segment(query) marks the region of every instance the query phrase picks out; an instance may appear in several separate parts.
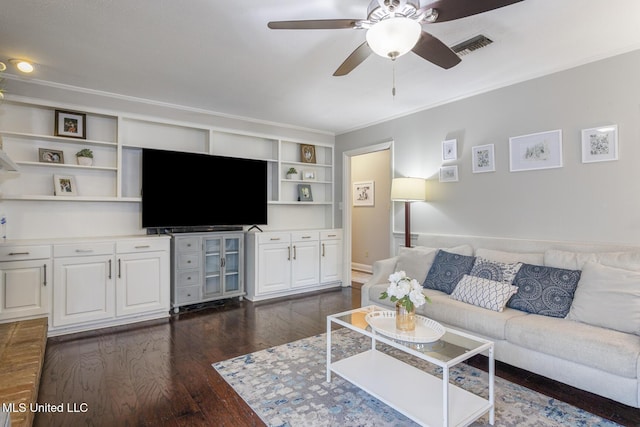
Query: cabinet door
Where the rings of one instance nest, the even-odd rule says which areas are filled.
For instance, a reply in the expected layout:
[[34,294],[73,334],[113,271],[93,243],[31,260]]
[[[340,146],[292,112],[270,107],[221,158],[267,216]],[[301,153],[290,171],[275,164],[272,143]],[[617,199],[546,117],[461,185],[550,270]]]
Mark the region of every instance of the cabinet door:
[[319,249],[318,240],[306,242],[293,242],[292,279],[292,288],[316,285],[319,283]]
[[342,240],[323,240],[321,243],[320,265],[321,277],[321,283],[327,283],[341,281],[342,279]]
[[27,261],[0,262],[0,320],[9,320],[28,316],[45,315],[49,313],[51,288],[50,279],[51,264],[49,260],[34,260]]
[[208,238],[204,240],[205,256],[205,263],[203,295],[204,299],[222,295],[223,283],[223,271],[222,267],[224,254],[223,251],[224,245],[223,247],[224,240],[221,236],[214,238]]
[[291,273],[291,247],[288,242],[284,243],[260,245],[258,251],[258,273],[259,281],[256,294],[263,294],[290,289]]
[[155,311],[169,310],[170,277],[169,264],[169,254],[165,251],[157,251],[155,252],[143,252],[117,255],[117,297],[116,314],[119,316],[145,313]]
[[115,314],[114,259],[109,255],[66,258],[54,258],[53,326],[62,326],[113,318]]
[[244,252],[244,240],[242,236],[237,237],[224,237],[223,279],[223,294],[236,294],[244,291],[244,270],[243,266]]

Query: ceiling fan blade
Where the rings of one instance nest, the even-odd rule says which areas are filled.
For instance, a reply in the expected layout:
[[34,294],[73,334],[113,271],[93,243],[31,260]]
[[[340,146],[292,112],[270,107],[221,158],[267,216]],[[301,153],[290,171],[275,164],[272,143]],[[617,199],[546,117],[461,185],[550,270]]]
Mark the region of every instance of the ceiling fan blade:
[[444,22],[466,17],[503,7],[522,1],[523,0],[440,0],[424,6],[421,10],[425,10],[433,8],[437,10],[438,14],[437,18],[434,22]]
[[304,29],[343,29],[354,28],[360,20],[358,19],[329,19],[325,20],[309,20],[287,21],[272,21],[268,23],[268,27],[272,29],[293,29],[297,30]]
[[366,41],[359,46],[359,47],[355,49],[339,67],[334,73],[333,76],[343,76],[349,73],[359,65],[366,59],[371,55],[372,51]]
[[445,69],[448,69],[456,65],[461,61],[460,57],[441,41],[432,35],[422,31],[420,38],[412,50],[415,53],[428,61]]

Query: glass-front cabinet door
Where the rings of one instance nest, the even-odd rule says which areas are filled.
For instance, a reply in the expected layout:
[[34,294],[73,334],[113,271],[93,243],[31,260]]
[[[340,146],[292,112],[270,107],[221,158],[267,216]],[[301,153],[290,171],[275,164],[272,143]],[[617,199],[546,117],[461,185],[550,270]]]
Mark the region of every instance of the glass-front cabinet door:
[[224,238],[224,253],[225,255],[223,265],[224,263],[224,293],[232,293],[241,290],[241,280],[242,280],[240,267],[240,257],[242,240],[239,238]]
[[243,272],[241,259],[243,251],[243,234],[239,235],[228,235],[212,238],[205,238],[205,270],[204,299],[221,295],[236,294],[243,292]]

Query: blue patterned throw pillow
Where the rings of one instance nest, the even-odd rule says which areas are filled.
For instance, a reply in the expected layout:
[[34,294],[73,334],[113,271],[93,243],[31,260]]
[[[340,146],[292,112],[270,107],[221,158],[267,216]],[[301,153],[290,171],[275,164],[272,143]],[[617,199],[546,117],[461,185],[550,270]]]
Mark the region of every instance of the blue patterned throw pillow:
[[447,252],[443,250],[439,250],[429,271],[426,279],[423,285],[424,288],[432,289],[451,294],[462,277],[470,272],[474,264],[475,257],[471,256],[466,256]]
[[581,270],[570,270],[537,265],[523,264],[515,278],[513,284],[518,287],[518,292],[506,303],[508,307],[531,313],[553,317],[564,318],[568,314],[581,274]]

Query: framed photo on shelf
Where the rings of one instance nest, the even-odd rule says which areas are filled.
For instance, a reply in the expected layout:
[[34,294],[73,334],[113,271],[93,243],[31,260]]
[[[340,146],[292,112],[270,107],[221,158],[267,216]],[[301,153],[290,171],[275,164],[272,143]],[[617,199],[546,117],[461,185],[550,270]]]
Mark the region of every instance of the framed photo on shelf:
[[353,206],[374,206],[375,192],[374,181],[363,181],[359,182],[353,182]]
[[53,163],[60,164],[64,163],[64,156],[63,151],[59,150],[55,150],[39,148],[39,152],[38,156],[39,162],[48,163]]
[[301,155],[301,162],[304,163],[311,163],[316,164],[316,160],[315,145],[302,144],[300,145]]
[[586,163],[618,160],[618,136],[617,125],[610,125],[596,128],[586,129],[582,130],[582,162]]
[[55,121],[54,136],[62,136],[75,138],[86,139],[86,114],[80,113],[57,110],[55,110]]
[[444,166],[440,168],[439,175],[439,182],[458,182],[458,165],[453,165],[451,166]]
[[472,147],[472,172],[476,173],[495,172],[495,163],[494,144],[486,144],[488,145],[476,146]]
[[307,184],[298,184],[298,201],[305,202],[312,202],[313,200],[311,185]]
[[562,148],[562,130],[554,130],[545,132],[538,133],[514,137],[509,138],[510,160],[510,172],[555,168],[559,168],[563,166]]
[[312,181],[316,180],[316,175],[315,171],[308,170],[304,170],[301,172],[302,180],[308,181]]
[[442,160],[445,161],[453,160],[457,160],[457,142],[456,138],[451,140],[447,140],[442,142]]
[[59,196],[77,196],[77,188],[74,176],[66,175],[54,175],[53,179],[54,183],[54,195]]

